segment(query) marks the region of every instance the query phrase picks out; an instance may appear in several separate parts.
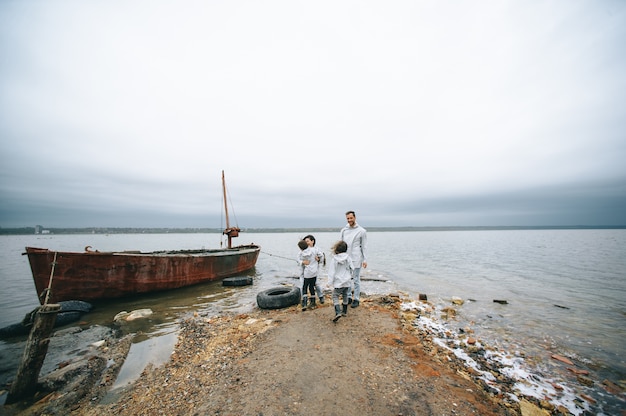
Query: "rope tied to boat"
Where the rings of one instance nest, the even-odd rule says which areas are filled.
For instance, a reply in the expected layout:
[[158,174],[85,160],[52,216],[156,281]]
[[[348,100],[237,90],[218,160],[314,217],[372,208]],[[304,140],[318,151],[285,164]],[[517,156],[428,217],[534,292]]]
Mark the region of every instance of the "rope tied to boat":
[[261,253],[266,254],[272,257],[276,257],[292,261],[296,261],[297,262],[295,259],[282,256],[273,254],[268,252],[262,251],[261,252]]
[[[295,261],[297,262],[297,260],[295,259],[282,256],[273,254],[263,251],[261,251],[261,253],[269,255],[269,256],[281,258],[286,260]],[[319,261],[324,265],[326,265],[326,260],[325,253],[322,253],[323,258]]]
[[52,283],[56,264],[57,264],[57,256],[58,252],[54,252],[54,258],[52,264],[51,272],[48,286],[45,291],[45,299],[43,305],[47,305],[50,297]]

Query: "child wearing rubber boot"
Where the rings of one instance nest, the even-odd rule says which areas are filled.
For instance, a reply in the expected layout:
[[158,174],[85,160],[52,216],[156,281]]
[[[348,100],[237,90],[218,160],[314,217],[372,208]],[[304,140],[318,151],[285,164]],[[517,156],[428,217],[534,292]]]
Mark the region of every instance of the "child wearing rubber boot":
[[321,279],[318,278],[319,274],[319,263],[326,264],[325,256],[322,250],[315,246],[316,240],[313,235],[309,234],[303,238],[307,243],[309,247],[313,252],[315,261],[311,264],[315,270],[316,281],[315,288],[318,297],[321,304],[324,304],[324,293],[321,286]]
[[[332,257],[329,265],[328,282],[333,291],[332,298],[335,311],[335,316],[332,322],[336,322],[343,316],[347,316],[348,302],[348,298],[350,294],[352,274],[354,269],[352,262],[347,253],[347,243],[344,241],[339,241],[332,247]],[[340,296],[342,301],[340,306]]]
[[[314,258],[315,257],[315,253],[309,246],[306,241],[303,239],[298,242],[298,246],[301,250],[298,256],[298,265],[301,266],[301,278],[303,282],[302,289],[302,311],[306,311],[307,307],[316,308],[316,296],[315,289],[317,274],[317,264]],[[310,294],[310,299],[308,295],[308,294]]]

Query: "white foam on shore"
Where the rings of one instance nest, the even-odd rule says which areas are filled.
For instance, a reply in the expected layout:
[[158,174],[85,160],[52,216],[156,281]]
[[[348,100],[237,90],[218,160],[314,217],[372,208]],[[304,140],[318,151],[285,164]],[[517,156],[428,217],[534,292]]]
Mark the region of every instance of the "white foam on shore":
[[[510,400],[518,402],[525,396],[547,401],[556,407],[561,406],[565,408],[572,414],[578,416],[589,410],[589,404],[577,398],[574,390],[561,382],[543,377],[537,371],[533,371],[523,357],[487,347],[478,342],[474,346],[484,351],[483,356],[487,363],[489,368],[484,368],[481,364],[469,355],[464,347],[467,347],[467,341],[459,336],[459,334],[449,328],[445,323],[439,322],[430,316],[434,310],[431,304],[412,302],[401,303],[401,310],[419,312],[419,316],[411,323],[416,327],[432,336],[435,344],[444,349],[449,351],[467,367],[484,383],[498,393],[502,393],[502,386],[504,386],[489,369],[495,370],[514,383],[511,391],[505,392]],[[554,386],[559,385],[559,390]]]

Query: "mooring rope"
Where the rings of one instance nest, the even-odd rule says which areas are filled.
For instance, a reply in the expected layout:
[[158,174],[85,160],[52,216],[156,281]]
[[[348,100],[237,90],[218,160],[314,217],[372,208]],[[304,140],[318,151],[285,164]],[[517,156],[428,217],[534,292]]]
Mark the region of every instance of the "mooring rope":
[[286,257],[273,254],[263,251],[261,251],[261,253],[266,254],[273,257],[276,257],[292,261],[296,261],[297,262],[295,259]]
[[48,288],[46,290],[46,295],[44,303],[44,305],[47,305],[49,300],[53,278],[55,267],[57,263],[56,264],[57,256],[58,252],[55,252],[54,257],[52,264],[51,272],[49,282]]
[[[266,254],[273,257],[277,257],[288,260],[298,262],[295,259],[277,255],[273,254],[263,251],[261,251],[261,253]],[[326,258],[324,252],[323,255],[322,259],[320,259],[320,263],[321,261],[323,265],[326,265]]]

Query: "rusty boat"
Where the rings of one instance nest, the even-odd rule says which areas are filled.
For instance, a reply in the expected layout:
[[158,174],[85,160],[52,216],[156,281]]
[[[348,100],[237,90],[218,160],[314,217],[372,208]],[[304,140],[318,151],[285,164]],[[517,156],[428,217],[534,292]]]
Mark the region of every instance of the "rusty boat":
[[222,182],[226,221],[226,226],[222,234],[227,236],[228,244],[226,248],[215,249],[177,250],[146,252],[135,251],[101,252],[90,250],[88,246],[84,252],[62,252],[43,248],[25,247],[40,303],[44,304],[72,300],[92,301],[102,299],[109,299],[174,289],[217,280],[243,273],[255,267],[260,251],[260,246],[253,244],[232,246],[232,238],[239,235],[240,229],[229,225],[224,174],[222,170]]

